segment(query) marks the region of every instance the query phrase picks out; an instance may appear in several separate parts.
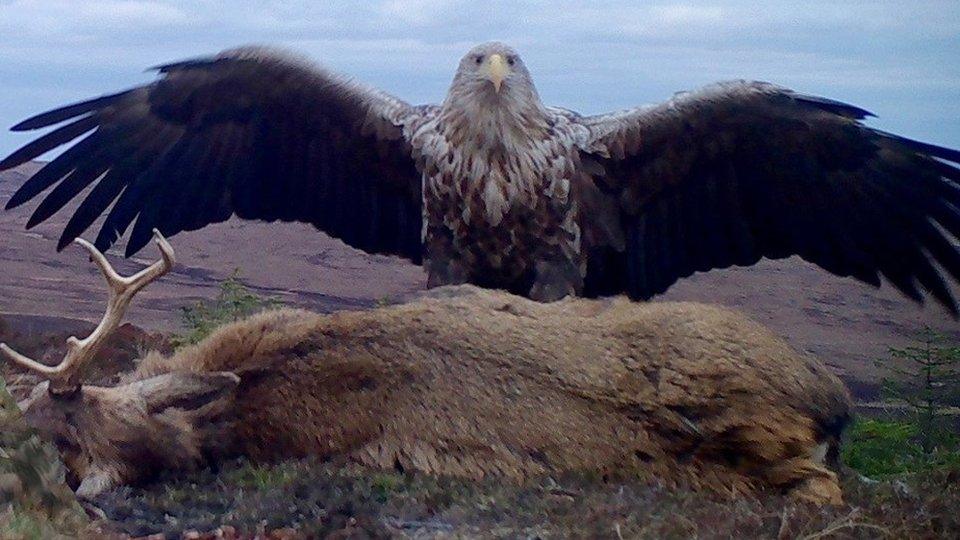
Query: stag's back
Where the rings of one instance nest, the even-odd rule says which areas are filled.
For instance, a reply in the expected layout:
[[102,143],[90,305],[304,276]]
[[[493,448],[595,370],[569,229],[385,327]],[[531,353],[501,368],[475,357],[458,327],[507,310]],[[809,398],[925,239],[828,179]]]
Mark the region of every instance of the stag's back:
[[[799,355],[766,329],[727,309],[690,303],[635,303],[624,300],[597,301],[574,299],[546,305],[498,292],[461,287],[437,290],[420,300],[384,309],[324,315],[288,310],[269,312],[224,328],[206,341],[167,360],[150,357],[132,378],[142,378],[168,371],[232,371],[242,377],[236,400],[236,444],[239,452],[262,459],[300,455],[342,456],[373,465],[472,476],[494,473],[516,477],[563,469],[586,469],[608,473],[641,472],[723,486],[761,482],[787,486],[812,478],[832,482],[834,478],[819,462],[846,419],[850,403],[841,383],[817,361]],[[793,463],[755,475],[758,463]]]

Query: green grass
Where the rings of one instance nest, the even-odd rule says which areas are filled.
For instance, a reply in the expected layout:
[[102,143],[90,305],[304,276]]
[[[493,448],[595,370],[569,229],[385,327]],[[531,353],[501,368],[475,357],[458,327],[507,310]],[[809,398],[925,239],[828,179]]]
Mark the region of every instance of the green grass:
[[371,491],[375,499],[381,502],[385,502],[396,492],[402,489],[403,485],[403,480],[398,474],[382,473],[380,474],[375,474],[370,477],[370,483]]
[[296,479],[297,471],[291,466],[286,468],[283,463],[270,466],[248,463],[243,466],[233,470],[226,474],[226,480],[240,487],[259,490],[281,488],[290,484]]
[[278,300],[263,297],[254,293],[241,281],[239,269],[236,269],[230,277],[221,282],[218,295],[212,302],[199,302],[195,305],[182,308],[181,317],[182,332],[171,339],[172,344],[177,348],[187,345],[198,343],[222,325],[238,321],[264,310],[276,308],[282,305]]
[[918,424],[913,422],[872,419],[858,419],[851,427],[841,453],[843,462],[860,473],[871,478],[888,478],[893,476],[945,469],[960,469],[960,448],[955,437],[944,437],[942,443],[932,452],[926,454],[918,440],[921,434]]

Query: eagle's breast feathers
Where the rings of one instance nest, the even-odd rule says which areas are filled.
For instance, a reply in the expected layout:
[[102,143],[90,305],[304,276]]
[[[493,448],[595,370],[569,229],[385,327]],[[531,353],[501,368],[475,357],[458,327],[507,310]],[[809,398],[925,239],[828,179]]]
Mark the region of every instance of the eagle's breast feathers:
[[[504,121],[488,114],[486,123],[478,123],[466,115],[437,115],[419,138],[413,134],[423,156],[423,239],[428,260],[457,258],[472,272],[483,273],[492,284],[510,285],[533,271],[537,261],[544,258],[563,259],[576,267],[581,275],[587,270],[581,244],[580,209],[573,191],[580,175],[580,151],[576,143],[586,129],[567,117],[549,112],[536,120],[521,117],[517,122]],[[478,279],[470,274],[466,279]]]

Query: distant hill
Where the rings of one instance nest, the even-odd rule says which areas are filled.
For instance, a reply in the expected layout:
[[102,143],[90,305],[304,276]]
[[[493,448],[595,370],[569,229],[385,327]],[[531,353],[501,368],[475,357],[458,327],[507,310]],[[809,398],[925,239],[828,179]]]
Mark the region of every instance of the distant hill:
[[[172,240],[179,258],[175,271],[145,291],[128,316],[130,322],[151,330],[173,330],[178,323],[180,307],[214,295],[219,282],[239,267],[245,282],[261,294],[276,296],[287,304],[323,311],[369,307],[381,299],[399,296],[425,287],[421,269],[396,258],[364,254],[305,225],[232,221],[179,235]],[[876,376],[872,361],[885,353],[888,347],[909,343],[911,335],[926,325],[960,337],[960,325],[937,306],[919,307],[900,297],[890,286],[878,290],[850,279],[833,277],[798,258],[763,262],[751,268],[735,268],[696,275],[675,285],[661,300],[690,300],[723,304],[740,309],[787,338],[796,348],[816,354],[843,376],[857,393],[867,398],[876,392]],[[0,313],[42,315],[95,321],[102,313],[104,291],[98,273],[75,247],[58,254],[55,250],[56,240],[75,206],[70,206],[31,232],[23,229],[34,203],[11,211],[0,211]],[[0,174],[0,207],[40,165],[34,163]],[[118,269],[129,272],[155,257],[155,251],[147,247],[133,262],[115,258]]]

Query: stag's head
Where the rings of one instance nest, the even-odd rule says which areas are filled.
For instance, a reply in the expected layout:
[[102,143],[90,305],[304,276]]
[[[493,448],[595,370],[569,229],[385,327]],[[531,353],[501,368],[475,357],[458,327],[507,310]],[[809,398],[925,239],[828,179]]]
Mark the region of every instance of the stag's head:
[[230,402],[239,379],[230,372],[169,373],[108,388],[82,384],[82,372],[107,338],[120,324],[124,313],[135,294],[171,269],[174,262],[174,250],[158,231],[153,231],[162,258],[133,276],[120,276],[94,246],[81,239],[75,241],[87,250],[106,280],[109,290],[106,312],[95,330],[85,339],[69,338],[65,358],[56,366],[45,365],[16,352],[5,344],[0,344],[0,352],[11,361],[45,378],[19,406],[26,420],[42,437],[56,445],[68,469],[68,481],[80,496],[89,497],[115,486],[141,480],[160,470],[180,468],[198,463],[213,434],[210,429],[227,420]]

